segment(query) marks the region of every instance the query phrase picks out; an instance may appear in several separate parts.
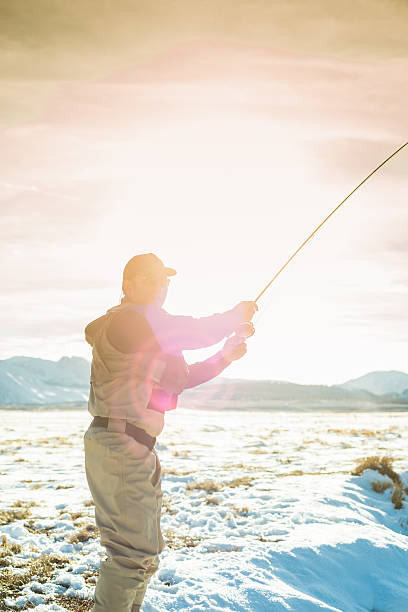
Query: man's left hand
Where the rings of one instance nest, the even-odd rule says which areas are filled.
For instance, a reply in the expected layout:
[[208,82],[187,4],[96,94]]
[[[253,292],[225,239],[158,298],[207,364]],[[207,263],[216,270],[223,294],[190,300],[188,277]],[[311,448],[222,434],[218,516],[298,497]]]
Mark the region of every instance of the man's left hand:
[[240,359],[247,351],[247,346],[245,341],[241,337],[234,335],[226,340],[221,350],[223,356],[226,361],[231,362]]

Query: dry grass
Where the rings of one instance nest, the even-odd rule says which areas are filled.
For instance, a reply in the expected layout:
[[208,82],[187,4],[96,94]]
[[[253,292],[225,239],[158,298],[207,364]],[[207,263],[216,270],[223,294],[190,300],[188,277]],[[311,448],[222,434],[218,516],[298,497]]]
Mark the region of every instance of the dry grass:
[[243,469],[249,471],[258,471],[267,472],[272,470],[265,469],[263,466],[249,465],[241,463],[236,463],[238,464],[224,464],[222,467],[223,470],[230,471],[228,470]]
[[82,576],[88,585],[89,584],[95,585],[97,581],[97,578],[99,574],[99,570],[90,569],[82,573]]
[[74,488],[74,485],[59,485],[55,488],[57,489],[55,490],[66,489]]
[[401,509],[403,506],[404,493],[403,492],[402,486],[396,485],[395,484],[392,495],[391,500],[394,505],[395,509]]
[[[27,561],[27,570],[21,574],[16,574],[8,569],[3,569],[0,575],[0,593],[7,593],[10,598],[15,598],[19,596],[22,589],[25,585],[34,580],[43,583],[47,582],[57,568],[61,568],[67,565],[70,561],[66,558],[60,557],[56,555],[44,555],[37,559]],[[6,607],[3,600],[0,599],[0,610],[9,610],[10,608]]]
[[93,523],[89,523],[76,533],[71,535],[68,541],[71,543],[85,542],[92,538],[97,538],[100,533],[96,526]]
[[354,475],[361,475],[366,469],[370,469],[375,470],[382,474],[387,476],[396,484],[401,485],[401,481],[400,477],[392,468],[393,459],[389,457],[370,456],[362,460],[360,460],[355,468],[351,473]]
[[3,533],[1,540],[0,549],[0,566],[3,567],[7,566],[11,564],[9,557],[13,556],[12,555],[20,553],[22,549],[22,546],[18,544],[14,544],[9,542]]
[[284,540],[284,538],[276,538],[272,539],[263,537],[265,536],[260,535],[256,537],[258,538],[257,539],[262,542],[279,542]]
[[207,497],[205,501],[206,504],[219,505],[219,503],[220,503],[218,499],[213,497]]
[[93,607],[94,603],[93,599],[88,599],[82,600],[77,598],[64,595],[57,595],[55,598],[55,602],[66,609],[71,610],[77,612],[85,612],[89,610]]
[[3,525],[14,522],[14,521],[28,518],[32,514],[28,507],[24,507],[26,508],[16,509],[0,510],[0,525]]
[[95,505],[93,500],[91,499],[84,502],[84,506],[87,507],[93,506]]
[[232,505],[231,504],[231,509],[238,515],[242,516],[246,516],[249,514],[249,510],[248,507],[239,507]]
[[187,490],[197,490],[195,489],[203,490],[207,491],[209,493],[218,492],[223,488],[221,483],[217,483],[213,481],[209,480],[204,481],[192,483],[189,483],[186,487]]
[[378,493],[382,493],[389,488],[393,488],[393,484],[391,482],[376,480],[371,483],[371,485],[372,489],[376,492]]
[[55,528],[52,526],[39,528],[41,527],[35,527],[35,519],[31,519],[24,523],[24,527],[31,533],[39,533],[47,535]]
[[393,487],[393,490],[391,500],[397,510],[403,508],[403,501],[405,497],[404,493],[408,495],[408,486],[404,490],[400,476],[395,471],[392,467],[393,458],[385,456],[384,457],[372,456],[359,461],[356,467],[351,473],[354,475],[360,475],[367,469],[375,470],[382,474],[387,476],[393,483],[382,483],[378,481],[371,482],[371,485],[374,491],[381,493],[387,489]]
[[13,508],[29,508],[35,506],[39,506],[38,502],[32,501],[16,500],[13,504]]
[[199,482],[187,484],[186,489],[189,490],[193,490],[198,489],[207,491],[208,493],[212,493],[221,491],[224,487],[234,488],[240,486],[252,486],[252,478],[248,477],[239,477],[229,482],[215,482],[211,480],[207,480]]
[[162,469],[162,474],[163,476],[167,474],[179,476],[181,476],[189,475],[193,472],[189,471],[181,471],[173,469],[169,469],[165,468],[167,469]]
[[176,514],[177,510],[176,510],[171,506],[170,502],[170,498],[166,496],[163,496],[162,501],[162,510],[163,510],[171,515],[172,515]]
[[6,536],[4,534],[1,539],[2,541],[0,547],[1,553],[4,557],[10,555],[18,555],[23,549],[23,547],[19,544],[13,544],[7,540]]
[[189,455],[189,451],[185,450],[183,451],[179,451],[175,450],[177,451],[173,451],[173,456],[178,457],[188,457]]
[[[67,513],[71,516],[71,520],[73,521],[75,521],[79,518],[83,518],[85,516],[83,512],[79,511],[75,512],[69,512]],[[60,511],[60,513],[66,513],[66,510],[62,510],[64,511]]]
[[354,429],[347,429],[333,428],[329,428],[327,433],[335,433],[343,435],[363,436],[370,437],[374,437],[383,435],[388,432],[381,430],[375,430],[377,431],[366,429],[360,429],[362,430]]
[[240,477],[236,478],[232,481],[227,483],[223,483],[225,484],[225,486],[233,488],[240,486],[252,486],[252,483],[253,479],[249,477],[243,476],[245,477]]
[[169,548],[174,549],[179,549],[187,547],[195,547],[200,543],[200,538],[187,535],[183,534],[178,534],[173,530],[167,530],[163,532],[163,533],[166,544]]
[[[301,470],[294,470],[290,472],[278,473],[274,474],[276,475],[274,476],[278,478],[290,476],[309,475],[321,475],[342,474],[348,474],[350,470],[343,470],[325,471],[305,472]],[[260,489],[263,490],[272,490],[270,489]]]
[[68,441],[65,437],[59,436],[51,436],[53,437],[43,439],[39,439],[31,441],[31,444],[34,445],[51,444],[52,442],[54,447],[58,447],[60,445],[67,445],[72,446],[73,443],[69,440]]

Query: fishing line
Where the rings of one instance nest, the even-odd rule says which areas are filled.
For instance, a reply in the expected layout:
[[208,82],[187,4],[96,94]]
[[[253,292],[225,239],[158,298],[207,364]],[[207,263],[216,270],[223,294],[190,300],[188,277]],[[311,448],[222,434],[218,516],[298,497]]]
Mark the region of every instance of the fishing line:
[[277,272],[269,282],[259,294],[254,301],[257,302],[270,286],[286,267],[289,263],[296,255],[316,233],[337,210],[372,176],[393,157],[399,153],[404,147],[408,145],[408,142],[406,142],[396,150],[363,179],[346,197],[332,211],[316,228],[304,241]]

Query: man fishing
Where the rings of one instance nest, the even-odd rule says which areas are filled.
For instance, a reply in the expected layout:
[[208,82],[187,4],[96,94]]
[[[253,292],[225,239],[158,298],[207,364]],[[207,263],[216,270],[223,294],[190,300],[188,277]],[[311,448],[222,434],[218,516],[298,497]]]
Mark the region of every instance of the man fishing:
[[[246,352],[245,338],[255,333],[251,320],[258,307],[255,301],[242,301],[230,310],[201,318],[168,314],[162,307],[167,294],[170,279],[177,271],[165,266],[155,254],[148,253],[134,256],[124,267],[122,288],[124,295],[120,304],[109,309],[106,314],[91,322],[85,329],[86,340],[92,347],[91,384],[88,409],[94,418],[84,436],[86,476],[95,505],[95,520],[100,532],[101,543],[107,549],[107,558],[101,562],[99,577],[96,585],[93,612],[135,612],[140,610],[149,580],[157,570],[164,542],[160,528],[162,494],[161,487],[161,466],[154,445],[164,426],[164,412],[176,408],[178,395],[185,389],[196,386],[215,377],[233,361],[242,357]],[[207,347],[219,342],[227,338],[222,348],[208,359],[191,365],[186,364],[182,351]]]

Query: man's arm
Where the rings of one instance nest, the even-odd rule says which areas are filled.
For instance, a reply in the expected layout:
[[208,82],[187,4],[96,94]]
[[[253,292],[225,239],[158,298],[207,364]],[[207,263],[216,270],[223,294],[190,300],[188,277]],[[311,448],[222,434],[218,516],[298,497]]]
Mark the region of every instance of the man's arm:
[[251,319],[255,311],[254,302],[240,302],[237,306],[223,313],[217,313],[211,316],[196,318],[189,316],[173,315],[162,309],[146,306],[145,315],[163,351],[168,354],[178,354],[184,350],[190,350],[207,347],[217,343],[237,330],[240,324]]
[[224,356],[221,351],[219,351],[206,360],[189,365],[189,372],[186,384],[185,385],[185,389],[194,387],[214,378],[222,372],[230,363]]
[[[221,350],[216,353],[205,361],[192,364],[188,366],[189,372],[185,388],[190,388],[201,384],[215,377],[219,374],[233,361],[241,358],[247,350],[246,340],[239,336],[235,335],[226,340]],[[254,333],[253,325],[248,331],[248,337]]]

